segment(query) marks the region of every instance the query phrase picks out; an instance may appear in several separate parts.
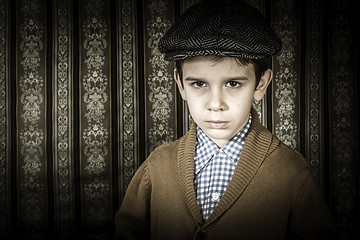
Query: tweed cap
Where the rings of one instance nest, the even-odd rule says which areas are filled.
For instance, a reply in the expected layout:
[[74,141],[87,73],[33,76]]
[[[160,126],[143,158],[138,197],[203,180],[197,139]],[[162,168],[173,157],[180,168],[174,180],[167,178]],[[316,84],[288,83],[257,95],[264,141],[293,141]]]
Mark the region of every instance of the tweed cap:
[[282,46],[282,42],[276,35],[260,12],[253,7],[242,1],[239,0],[235,1],[205,1],[190,7],[179,19],[165,34],[160,40],[158,46],[161,53],[164,53],[164,59],[170,61],[184,59],[190,57],[199,56],[214,55],[243,58],[251,60],[255,60],[274,55],[280,51]]

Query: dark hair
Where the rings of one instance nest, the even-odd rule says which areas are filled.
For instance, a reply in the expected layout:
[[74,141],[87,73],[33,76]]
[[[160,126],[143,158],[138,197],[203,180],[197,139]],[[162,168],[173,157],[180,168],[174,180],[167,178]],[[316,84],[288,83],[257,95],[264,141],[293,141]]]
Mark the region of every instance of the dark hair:
[[[261,78],[265,71],[269,68],[269,64],[270,60],[269,58],[265,58],[253,60],[241,58],[235,58],[238,64],[242,66],[246,66],[250,64],[253,64],[255,74],[256,82],[256,87],[259,82]],[[175,62],[175,66],[179,75],[181,81],[183,80],[182,77],[183,77],[182,70],[184,59],[182,60],[176,60]],[[224,57],[222,56],[214,56],[214,61],[217,62],[222,61]]]

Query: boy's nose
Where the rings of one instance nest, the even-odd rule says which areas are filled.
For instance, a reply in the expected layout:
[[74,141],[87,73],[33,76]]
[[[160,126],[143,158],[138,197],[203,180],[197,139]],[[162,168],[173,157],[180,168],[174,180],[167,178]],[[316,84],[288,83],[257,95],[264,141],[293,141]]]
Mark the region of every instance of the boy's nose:
[[212,91],[210,95],[209,96],[208,105],[207,107],[209,111],[224,111],[227,109],[226,104],[224,100],[221,92],[219,91]]

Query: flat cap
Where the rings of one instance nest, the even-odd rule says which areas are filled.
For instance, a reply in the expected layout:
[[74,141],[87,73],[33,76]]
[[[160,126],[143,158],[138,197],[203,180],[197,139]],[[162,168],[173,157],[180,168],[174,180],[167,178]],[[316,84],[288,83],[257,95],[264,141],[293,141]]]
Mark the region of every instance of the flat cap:
[[271,28],[269,24],[258,10],[244,2],[238,0],[236,1],[205,1],[190,7],[168,31],[164,35],[159,41],[158,48],[164,55],[164,59],[168,61],[184,59],[190,57],[199,56],[214,55],[243,58],[253,60],[259,59],[277,54],[281,49],[282,43]]

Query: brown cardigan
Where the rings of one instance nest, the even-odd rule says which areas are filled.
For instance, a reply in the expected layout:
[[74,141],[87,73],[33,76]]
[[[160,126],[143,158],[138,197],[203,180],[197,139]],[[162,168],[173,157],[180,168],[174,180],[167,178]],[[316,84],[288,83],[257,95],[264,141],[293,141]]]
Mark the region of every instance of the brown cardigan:
[[154,150],[148,158],[140,167],[131,181],[121,206],[115,217],[115,224],[117,236],[121,239],[195,239],[299,239],[329,239],[333,234],[333,223],[330,213],[316,184],[311,176],[308,164],[300,154],[284,145],[265,128],[259,123],[257,113],[252,110],[254,118],[245,145],[231,181],[217,208],[206,222],[203,220],[197,204],[194,188],[194,165],[193,161],[196,142],[196,128],[194,124],[188,133],[177,141],[163,145]]

